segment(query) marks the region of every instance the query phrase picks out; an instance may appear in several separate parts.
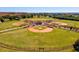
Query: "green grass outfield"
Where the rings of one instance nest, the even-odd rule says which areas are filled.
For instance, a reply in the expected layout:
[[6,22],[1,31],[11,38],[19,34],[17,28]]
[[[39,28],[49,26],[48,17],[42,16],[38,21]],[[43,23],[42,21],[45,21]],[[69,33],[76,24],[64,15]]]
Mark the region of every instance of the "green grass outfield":
[[52,19],[60,22],[63,22],[68,24],[68,25],[76,27],[79,27],[79,21],[75,21],[67,20],[56,19]]
[[11,25],[14,23],[19,21],[13,20],[15,21],[9,21],[2,23],[0,23],[0,30],[6,30],[4,29],[14,28],[16,26]]
[[[79,38],[79,33],[78,33],[71,31],[59,29],[55,28],[55,30],[54,28],[52,32],[44,33],[36,33],[28,31],[25,27],[25,29],[16,30],[4,33],[0,34],[0,42],[5,43],[9,45],[13,45],[13,46],[25,48],[28,47],[38,48],[41,47],[50,47],[54,48],[55,47],[60,48],[71,45]],[[2,25],[0,25],[0,28],[7,29],[5,27],[9,28],[7,27],[9,26],[13,26],[8,24],[12,24],[12,23],[17,21],[12,21],[10,22],[6,22],[6,24]],[[14,50],[3,48],[0,47],[0,51],[5,51],[3,52],[8,51],[17,51],[15,50]],[[75,50],[72,48],[68,48],[70,49],[60,50],[63,52],[64,51],[65,52],[69,52],[67,51],[71,52]],[[79,24],[77,24],[75,23],[79,23],[74,21],[73,22],[72,24],[76,24],[75,25],[78,26]],[[62,22],[59,20],[58,20],[58,21]],[[69,21],[68,22],[69,24]]]

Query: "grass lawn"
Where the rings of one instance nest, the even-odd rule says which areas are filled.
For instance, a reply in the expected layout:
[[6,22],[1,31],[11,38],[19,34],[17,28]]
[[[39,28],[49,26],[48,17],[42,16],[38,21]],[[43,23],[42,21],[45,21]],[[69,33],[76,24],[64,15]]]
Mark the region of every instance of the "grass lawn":
[[[5,44],[13,45],[19,47],[57,47],[58,48],[70,45],[74,43],[77,38],[78,40],[79,36],[79,33],[72,32],[64,30],[59,29],[55,29],[51,32],[47,33],[34,33],[29,31],[25,29],[20,29],[22,30],[18,30],[6,33],[0,34],[0,42],[7,43]],[[72,52],[72,49],[71,50]]]
[[57,21],[66,23],[71,26],[79,27],[79,21],[75,21],[67,20],[55,19]]
[[13,20],[15,21],[9,21],[2,23],[0,23],[0,30],[6,30],[4,29],[14,28],[16,26],[11,25],[14,23],[19,21]]
[[[53,18],[47,18],[43,17],[45,18],[28,18],[28,20],[36,20],[34,21],[41,20],[53,20]],[[25,20],[26,20],[26,19],[25,18]]]
[[[78,33],[71,31],[59,29],[55,28],[55,30],[54,28],[52,32],[44,33],[36,33],[28,31],[25,27],[25,29],[22,29],[13,31],[0,34],[0,42],[4,43],[18,47],[26,48],[27,47],[32,47],[36,48],[37,46],[37,48],[42,47],[50,47],[54,48],[55,47],[59,48],[71,45],[79,38],[79,33]],[[15,22],[17,21],[10,21],[12,22],[8,22],[2,23],[0,24],[0,28],[3,28],[1,29],[0,30],[8,28],[13,25],[10,25]],[[58,20],[56,21],[66,22],[70,24],[71,23],[76,25],[77,27],[79,24],[76,23],[78,22],[72,21],[70,22],[69,20],[68,22],[64,20]],[[0,48],[0,51],[17,51],[15,50],[6,49],[4,48]],[[66,52],[67,51],[71,51],[69,52],[75,51],[73,48],[69,48],[69,49],[62,50],[62,52],[65,51]]]

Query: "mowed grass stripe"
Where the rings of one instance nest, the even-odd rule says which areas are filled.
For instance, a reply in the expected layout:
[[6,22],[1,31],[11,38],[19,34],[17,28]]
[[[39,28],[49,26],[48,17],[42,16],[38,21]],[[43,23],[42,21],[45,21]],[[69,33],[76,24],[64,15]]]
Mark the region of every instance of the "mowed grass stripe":
[[[22,30],[18,30],[6,33],[7,34],[0,34],[0,42],[6,43],[12,45],[14,45],[20,47],[62,47],[73,44],[76,39],[79,38],[79,36],[78,38],[79,34],[78,33],[66,31],[67,30],[56,29],[49,33],[34,33],[29,31],[25,29],[20,29]],[[69,36],[70,35],[72,36]]]

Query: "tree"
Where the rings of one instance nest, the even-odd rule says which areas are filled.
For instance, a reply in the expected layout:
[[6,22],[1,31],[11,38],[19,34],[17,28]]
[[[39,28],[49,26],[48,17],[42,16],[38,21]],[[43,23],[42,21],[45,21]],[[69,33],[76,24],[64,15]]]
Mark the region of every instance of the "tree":
[[12,20],[20,20],[20,17],[18,16],[9,16],[9,19]]
[[79,39],[74,43],[76,44],[73,44],[74,49],[79,52]]
[[33,14],[28,14],[27,13],[26,18],[33,18]]
[[24,19],[25,17],[26,19],[26,15],[20,15],[20,17]]
[[2,17],[0,17],[0,20],[3,24],[4,21]]
[[14,16],[13,19],[16,20],[20,20],[20,17],[18,16]]
[[1,20],[2,24],[4,21],[2,18]]

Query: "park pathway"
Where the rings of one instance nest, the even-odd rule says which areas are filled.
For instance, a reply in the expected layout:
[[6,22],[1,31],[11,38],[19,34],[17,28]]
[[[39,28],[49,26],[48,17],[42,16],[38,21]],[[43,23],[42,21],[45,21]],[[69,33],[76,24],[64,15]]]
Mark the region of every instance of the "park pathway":
[[10,32],[10,31],[22,29],[27,27],[25,26],[23,26],[21,27],[12,28],[8,29],[2,30],[1,29],[0,34],[3,33]]

